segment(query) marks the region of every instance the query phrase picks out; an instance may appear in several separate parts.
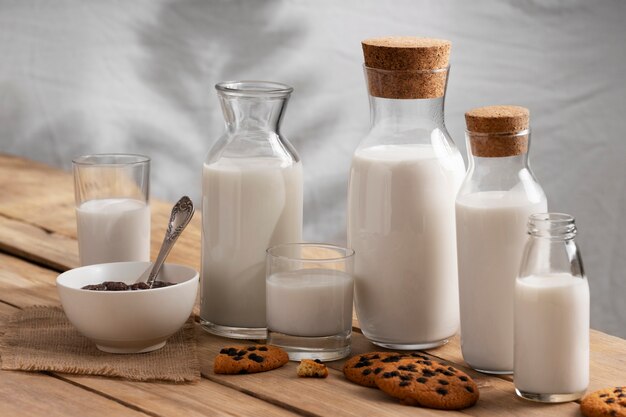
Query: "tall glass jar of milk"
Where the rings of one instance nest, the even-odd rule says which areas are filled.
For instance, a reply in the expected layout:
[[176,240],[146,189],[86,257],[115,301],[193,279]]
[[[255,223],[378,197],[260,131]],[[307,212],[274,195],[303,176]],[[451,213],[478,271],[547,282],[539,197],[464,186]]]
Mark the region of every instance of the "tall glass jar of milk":
[[573,401],[582,397],[589,385],[589,342],[590,294],[579,251],[574,239],[577,232],[573,216],[560,213],[539,213],[530,216],[528,223],[528,238],[515,287],[514,380],[517,394],[523,398],[543,402],[558,402]]
[[454,200],[465,173],[464,161],[444,126],[444,101],[449,65],[450,41],[409,37],[387,37],[362,41],[365,60],[365,71],[370,99],[371,127],[369,134],[362,140],[353,156],[348,193],[348,246],[355,250],[355,306],[363,334],[376,345],[396,349],[420,349],[442,345],[457,332],[459,321]]
[[513,372],[513,306],[515,283],[526,240],[526,223],[530,214],[547,211],[546,196],[531,171],[528,162],[529,138],[529,112],[526,108],[515,106],[490,106],[470,110],[466,114],[469,169],[456,201],[456,215],[461,321],[461,343],[464,360],[472,367],[482,372],[498,374],[508,374]]
[[302,237],[303,193],[301,161],[292,145],[281,135],[279,127],[288,100],[293,89],[286,85],[272,82],[242,81],[218,83],[216,87],[226,123],[226,131],[209,152],[203,168],[201,303],[200,317],[204,328],[212,333],[233,338],[264,339],[266,335],[265,257],[267,248],[283,243],[300,242]]

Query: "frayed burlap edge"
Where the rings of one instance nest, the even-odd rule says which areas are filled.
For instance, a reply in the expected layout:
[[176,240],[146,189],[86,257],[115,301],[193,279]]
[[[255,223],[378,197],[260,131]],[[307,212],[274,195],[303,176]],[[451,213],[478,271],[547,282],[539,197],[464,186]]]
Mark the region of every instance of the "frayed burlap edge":
[[60,307],[34,306],[15,313],[8,318],[6,326],[0,332],[0,369],[7,370],[36,371],[46,371],[80,375],[95,375],[120,378],[135,381],[161,381],[178,383],[195,382],[200,381],[200,367],[195,336],[193,316],[186,322],[182,329],[171,337],[163,348],[150,353],[117,355],[99,351],[92,342],[83,336],[70,324]]

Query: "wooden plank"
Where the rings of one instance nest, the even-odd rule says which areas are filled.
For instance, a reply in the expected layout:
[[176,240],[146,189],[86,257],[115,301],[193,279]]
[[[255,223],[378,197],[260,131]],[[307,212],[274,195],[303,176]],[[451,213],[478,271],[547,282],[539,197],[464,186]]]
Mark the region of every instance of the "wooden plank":
[[592,391],[609,386],[624,386],[626,383],[626,340],[600,332],[601,331],[591,330],[590,335],[590,385],[589,390]]
[[15,257],[0,253],[0,300],[17,307],[22,308],[34,305],[60,305],[55,283],[58,273],[52,271],[29,263]]
[[74,207],[73,178],[70,174],[44,164],[18,157],[4,154],[0,154],[0,208],[0,213],[10,218],[21,220],[28,223],[72,237],[76,236],[75,220],[64,215],[58,214],[73,213]]
[[164,416],[204,417],[209,415],[230,416],[243,416],[293,417],[299,415],[291,410],[270,403],[203,378],[199,383],[182,385],[161,383],[144,383],[110,379],[99,377],[58,375],[63,379],[117,399],[133,406],[147,413],[152,413]]
[[58,233],[49,231],[35,225],[26,223],[0,215],[0,250],[5,252],[36,263],[45,265],[56,270],[66,270],[79,265],[77,240]]
[[35,373],[0,371],[0,416],[43,416],[47,417],[86,416],[146,416],[146,414],[127,407],[117,402],[72,385],[48,375]]

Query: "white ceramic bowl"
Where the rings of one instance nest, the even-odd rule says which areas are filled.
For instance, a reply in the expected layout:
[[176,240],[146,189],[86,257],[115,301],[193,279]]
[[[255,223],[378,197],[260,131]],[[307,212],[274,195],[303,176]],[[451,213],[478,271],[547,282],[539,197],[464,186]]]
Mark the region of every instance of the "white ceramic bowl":
[[158,278],[159,280],[178,283],[171,286],[147,290],[123,291],[94,291],[81,289],[84,285],[97,284],[106,281],[121,281],[129,284],[135,281],[149,266],[151,262],[120,262],[85,266],[67,271],[59,276],[56,281],[57,287],[63,308],[70,322],[85,336],[94,341],[100,350],[112,353],[136,353],[153,351],[164,346],[168,338],[182,327],[190,315],[195,303],[199,280],[197,271],[186,266],[171,264],[165,264]]

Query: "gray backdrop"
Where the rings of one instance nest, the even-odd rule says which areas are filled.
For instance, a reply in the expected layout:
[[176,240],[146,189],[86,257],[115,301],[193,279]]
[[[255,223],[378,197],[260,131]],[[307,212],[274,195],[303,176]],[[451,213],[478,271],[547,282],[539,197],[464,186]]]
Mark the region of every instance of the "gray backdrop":
[[305,239],[345,243],[345,203],[350,156],[368,127],[368,105],[362,72],[361,38],[394,34],[442,37],[453,41],[450,78],[446,103],[447,127],[460,148],[465,153],[463,113],[471,107],[494,104],[516,104],[530,107],[533,138],[531,157],[534,171],[547,193],[551,210],[575,214],[579,227],[579,239],[592,292],[592,326],[626,338],[626,218],[626,138],[626,1],[593,1],[362,1],[232,1],[220,0],[70,1],[0,0],[0,149],[69,169],[72,156],[98,152],[139,152],[153,157],[152,196],[173,200],[186,192],[199,202],[201,167],[204,155],[222,130],[222,119],[212,84],[225,79],[265,79],[285,82],[295,87],[282,130],[297,148],[305,166]]

